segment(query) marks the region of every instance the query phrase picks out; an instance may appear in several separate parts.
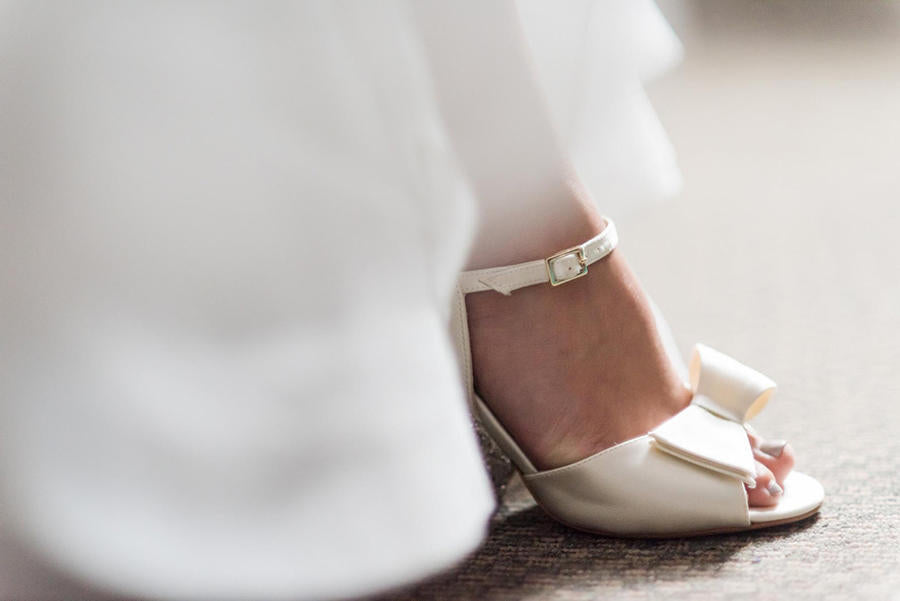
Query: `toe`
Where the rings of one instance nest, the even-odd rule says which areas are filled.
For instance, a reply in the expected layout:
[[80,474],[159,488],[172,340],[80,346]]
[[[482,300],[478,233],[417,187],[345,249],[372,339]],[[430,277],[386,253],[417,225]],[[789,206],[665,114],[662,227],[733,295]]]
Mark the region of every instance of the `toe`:
[[[754,456],[756,460],[764,465],[772,471],[778,483],[783,487],[785,479],[793,468],[795,463],[795,457],[794,452],[791,446],[783,441],[766,441],[758,447],[754,448]],[[775,444],[766,444],[773,442]]]
[[776,505],[780,499],[783,493],[783,489],[777,481],[773,472],[761,462],[757,461],[756,466],[757,475],[756,480],[756,487],[748,490],[748,505],[756,507],[764,507]]
[[754,432],[748,432],[748,437],[750,441],[756,461],[766,466],[774,475],[777,482],[783,487],[785,479],[795,465],[795,454],[790,444],[783,440],[763,438]]

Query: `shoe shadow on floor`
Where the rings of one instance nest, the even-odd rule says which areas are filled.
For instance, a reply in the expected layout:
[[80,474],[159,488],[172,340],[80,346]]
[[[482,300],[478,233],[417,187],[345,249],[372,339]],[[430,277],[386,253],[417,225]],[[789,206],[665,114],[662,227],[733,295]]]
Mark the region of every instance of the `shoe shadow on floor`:
[[495,517],[488,537],[482,547],[454,570],[420,584],[377,598],[410,601],[479,599],[490,600],[532,598],[582,598],[568,594],[576,591],[593,599],[627,589],[639,588],[658,581],[675,581],[689,584],[693,578],[712,578],[731,561],[757,563],[761,559],[754,556],[752,546],[770,544],[810,527],[816,522],[816,517],[797,523],[754,532],[681,539],[618,539],[589,534],[566,527],[553,520],[531,502],[518,502],[511,508],[508,500]]

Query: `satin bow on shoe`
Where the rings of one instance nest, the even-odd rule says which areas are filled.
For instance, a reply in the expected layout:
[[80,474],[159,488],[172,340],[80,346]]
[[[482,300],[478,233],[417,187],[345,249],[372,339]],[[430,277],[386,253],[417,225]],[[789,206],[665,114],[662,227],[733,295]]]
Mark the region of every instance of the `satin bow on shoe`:
[[775,392],[776,384],[768,377],[724,354],[709,347],[697,344],[690,363],[690,382],[694,395],[691,405],[649,433],[657,448],[669,454],[704,468],[738,478],[752,488],[755,484],[755,460],[744,424],[761,411]]

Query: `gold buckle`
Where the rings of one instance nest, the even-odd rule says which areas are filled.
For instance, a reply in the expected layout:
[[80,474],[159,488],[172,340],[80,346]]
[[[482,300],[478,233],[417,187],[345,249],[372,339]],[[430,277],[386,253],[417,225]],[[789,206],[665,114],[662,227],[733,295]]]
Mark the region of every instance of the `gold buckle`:
[[[584,248],[581,246],[576,246],[562,251],[544,260],[545,262],[551,286],[557,286],[568,282],[588,274],[587,261],[584,255]],[[553,267],[554,262],[564,257],[574,254],[578,261],[580,266],[579,272],[572,276],[561,279],[556,278]]]

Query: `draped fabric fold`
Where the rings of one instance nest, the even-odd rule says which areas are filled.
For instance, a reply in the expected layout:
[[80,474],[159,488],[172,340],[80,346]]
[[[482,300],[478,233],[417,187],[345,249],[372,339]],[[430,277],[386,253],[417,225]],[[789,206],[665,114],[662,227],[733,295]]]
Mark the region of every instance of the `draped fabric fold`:
[[561,3],[538,0],[517,0],[523,26],[532,50],[538,76],[557,126],[579,173],[604,213],[619,218],[641,207],[650,206],[677,193],[683,184],[673,148],[642,86],[679,62],[683,54],[682,45],[652,0],[577,0]]

